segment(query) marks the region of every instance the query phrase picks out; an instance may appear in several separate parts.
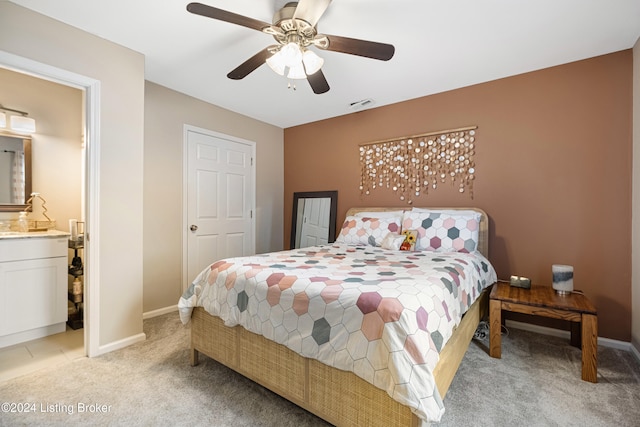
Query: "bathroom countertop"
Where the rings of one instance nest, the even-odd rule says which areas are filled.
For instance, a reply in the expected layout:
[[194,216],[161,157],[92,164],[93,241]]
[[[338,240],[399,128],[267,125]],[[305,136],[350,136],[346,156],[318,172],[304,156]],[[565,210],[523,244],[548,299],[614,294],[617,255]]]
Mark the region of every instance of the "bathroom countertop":
[[47,231],[19,232],[14,231],[0,232],[0,239],[13,239],[36,238],[53,238],[66,237],[70,236],[70,233],[62,231],[56,230],[49,230]]

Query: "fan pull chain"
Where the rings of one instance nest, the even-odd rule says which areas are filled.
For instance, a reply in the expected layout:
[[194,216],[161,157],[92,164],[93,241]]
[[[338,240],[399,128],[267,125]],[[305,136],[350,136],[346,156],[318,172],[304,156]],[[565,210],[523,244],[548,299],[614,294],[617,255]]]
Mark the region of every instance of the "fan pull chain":
[[294,91],[296,90],[296,86],[294,82],[292,86],[292,84],[290,80],[288,83],[288,89],[292,89],[292,87]]

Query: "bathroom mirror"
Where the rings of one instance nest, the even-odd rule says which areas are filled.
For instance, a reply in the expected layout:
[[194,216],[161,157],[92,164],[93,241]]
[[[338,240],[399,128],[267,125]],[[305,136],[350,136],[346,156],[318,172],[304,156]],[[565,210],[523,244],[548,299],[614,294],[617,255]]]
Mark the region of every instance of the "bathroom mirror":
[[300,248],[331,243],[335,242],[336,228],[337,204],[337,191],[320,191],[316,192],[294,192],[290,248]]
[[24,210],[27,206],[26,203],[32,191],[31,186],[31,138],[24,136],[0,133],[0,212],[15,212]]

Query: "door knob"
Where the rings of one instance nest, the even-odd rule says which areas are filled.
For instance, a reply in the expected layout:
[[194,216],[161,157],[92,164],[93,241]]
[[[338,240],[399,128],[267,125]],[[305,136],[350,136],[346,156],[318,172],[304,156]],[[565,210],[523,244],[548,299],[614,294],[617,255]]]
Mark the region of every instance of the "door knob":
[[198,226],[194,224],[195,225],[191,225],[190,228],[190,230],[195,232],[196,231],[198,230]]

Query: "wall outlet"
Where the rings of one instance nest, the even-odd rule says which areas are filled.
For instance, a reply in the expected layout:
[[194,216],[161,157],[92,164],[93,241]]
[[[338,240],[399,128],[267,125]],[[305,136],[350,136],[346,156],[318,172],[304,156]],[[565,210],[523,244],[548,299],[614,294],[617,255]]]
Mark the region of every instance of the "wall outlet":
[[511,276],[510,281],[510,285],[516,287],[524,288],[526,289],[530,289],[531,285],[531,283],[530,279],[525,277],[519,276]]

